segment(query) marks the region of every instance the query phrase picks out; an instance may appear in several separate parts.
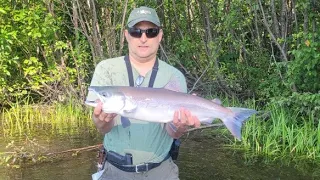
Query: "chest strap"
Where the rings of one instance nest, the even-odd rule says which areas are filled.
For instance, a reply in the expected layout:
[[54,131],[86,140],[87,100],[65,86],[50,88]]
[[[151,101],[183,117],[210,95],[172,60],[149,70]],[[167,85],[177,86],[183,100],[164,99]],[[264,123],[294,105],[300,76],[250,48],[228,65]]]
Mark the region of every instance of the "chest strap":
[[[128,75],[129,81],[129,85],[132,87],[134,87],[134,84],[133,75],[131,63],[129,59],[129,56],[128,55],[124,57],[124,62],[125,60]],[[148,87],[152,88],[154,84],[155,80],[159,67],[159,61],[157,57],[156,60],[152,69],[152,72],[150,78]]]

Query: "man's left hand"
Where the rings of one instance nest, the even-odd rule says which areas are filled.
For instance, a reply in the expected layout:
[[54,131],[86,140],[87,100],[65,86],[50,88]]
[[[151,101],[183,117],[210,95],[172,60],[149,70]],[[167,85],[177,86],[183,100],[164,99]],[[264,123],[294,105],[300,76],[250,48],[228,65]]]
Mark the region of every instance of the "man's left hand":
[[193,127],[197,128],[200,127],[200,123],[201,124],[199,120],[196,116],[193,116],[189,110],[182,108],[176,111],[175,111],[174,115],[173,122],[172,122],[176,129],[177,134],[178,133],[182,133],[182,134],[186,132],[187,131],[189,127]]

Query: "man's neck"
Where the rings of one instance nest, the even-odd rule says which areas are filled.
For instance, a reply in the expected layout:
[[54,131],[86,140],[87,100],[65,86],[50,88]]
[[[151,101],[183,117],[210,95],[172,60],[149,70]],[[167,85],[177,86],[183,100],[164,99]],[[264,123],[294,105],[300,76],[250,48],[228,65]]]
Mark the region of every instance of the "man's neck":
[[130,61],[133,67],[138,71],[140,75],[145,76],[153,67],[156,60],[156,57],[153,58],[148,60],[147,59],[143,60],[138,60],[129,55],[130,59]]

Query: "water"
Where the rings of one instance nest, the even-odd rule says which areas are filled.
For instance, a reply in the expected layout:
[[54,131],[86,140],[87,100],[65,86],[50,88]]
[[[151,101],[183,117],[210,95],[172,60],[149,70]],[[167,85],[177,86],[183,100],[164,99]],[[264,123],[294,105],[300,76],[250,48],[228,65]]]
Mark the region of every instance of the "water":
[[243,154],[230,149],[222,145],[222,141],[218,139],[208,139],[207,136],[195,136],[185,142],[181,149],[181,157],[177,163],[181,169],[180,178],[184,180],[198,180],[196,179],[208,180],[214,179],[229,180],[297,180],[320,179],[320,176],[313,175],[300,171],[293,166],[289,166],[281,165],[281,163],[266,164],[259,162],[248,164],[245,160]]
[[[260,162],[249,164],[245,163],[242,153],[237,152],[224,147],[221,139],[217,138],[211,138],[198,132],[196,132],[184,139],[180,151],[179,157],[177,163],[180,169],[180,180],[209,180],[213,179],[234,180],[290,180],[297,180],[320,179],[317,169],[307,170],[312,173],[303,172],[293,166],[285,166],[278,163],[266,165]],[[95,165],[96,161],[97,150],[91,150],[93,151],[81,152],[72,157],[72,153],[67,153],[62,156],[57,157],[45,162],[27,166],[27,167],[16,169],[0,168],[0,180],[36,180],[40,179],[51,180],[62,180],[66,179],[71,180],[86,180],[91,178],[91,175],[96,169]],[[74,148],[85,147],[101,143],[101,136],[95,133],[84,131],[83,133],[71,136],[63,135],[58,135],[54,137],[44,138],[40,141],[42,146],[46,147],[49,152],[56,152]],[[7,142],[2,140],[1,143],[0,151],[5,151],[4,146]]]

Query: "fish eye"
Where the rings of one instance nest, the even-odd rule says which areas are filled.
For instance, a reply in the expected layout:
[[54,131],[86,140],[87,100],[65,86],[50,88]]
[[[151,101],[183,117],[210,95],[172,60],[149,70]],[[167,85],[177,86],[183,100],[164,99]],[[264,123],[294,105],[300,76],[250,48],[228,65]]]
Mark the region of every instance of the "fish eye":
[[110,95],[111,94],[107,92],[103,92],[101,95],[105,97],[109,97]]

